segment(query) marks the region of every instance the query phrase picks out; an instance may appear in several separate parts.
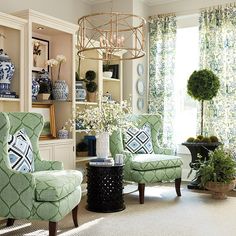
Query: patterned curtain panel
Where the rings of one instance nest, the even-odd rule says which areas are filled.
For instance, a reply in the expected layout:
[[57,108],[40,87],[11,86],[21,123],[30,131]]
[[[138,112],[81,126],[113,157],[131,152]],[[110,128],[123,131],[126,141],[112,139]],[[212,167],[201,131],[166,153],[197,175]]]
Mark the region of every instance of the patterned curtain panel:
[[160,130],[159,142],[162,146],[173,148],[173,122],[175,114],[174,109],[174,83],[173,83],[175,68],[175,57],[176,35],[176,16],[172,15],[167,16],[160,16],[150,17],[149,22],[149,51],[150,55],[149,74],[149,99],[148,112],[154,114],[159,114],[162,120],[162,130]]
[[205,135],[217,135],[223,143],[230,146],[236,144],[236,6],[228,6],[226,7],[219,7],[215,9],[205,10],[201,12],[200,21],[200,67],[210,69],[217,74],[221,82],[221,88],[216,98],[209,102],[205,102],[204,127]]

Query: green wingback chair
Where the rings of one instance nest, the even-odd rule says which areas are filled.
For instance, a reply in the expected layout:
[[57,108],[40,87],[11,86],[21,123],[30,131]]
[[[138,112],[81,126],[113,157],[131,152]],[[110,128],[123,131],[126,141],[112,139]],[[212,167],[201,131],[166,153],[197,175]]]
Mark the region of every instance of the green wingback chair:
[[[15,219],[19,219],[40,220],[49,221],[49,236],[56,235],[57,231],[57,222],[59,221],[72,210],[72,214],[75,227],[78,227],[77,216],[78,205],[81,198],[81,188],[82,176],[81,172],[73,170],[63,170],[63,166],[61,162],[55,161],[47,161],[41,160],[38,145],[39,136],[43,127],[43,119],[42,115],[35,113],[16,112],[8,113],[1,112],[0,115],[0,217],[8,218],[7,226],[13,225]],[[21,128],[24,128],[32,143],[35,171],[32,173],[22,173],[11,169],[8,154],[8,134],[13,134]]]
[[139,128],[143,127],[146,123],[150,126],[151,130],[151,136],[154,154],[134,154],[124,149],[123,134],[119,131],[115,132],[111,135],[110,142],[110,150],[113,157],[117,154],[124,154],[124,179],[128,181],[132,181],[138,183],[139,197],[140,204],[144,204],[144,196],[145,184],[161,182],[162,181],[168,181],[175,180],[175,185],[177,196],[181,196],[180,187],[181,183],[181,179],[182,167],[181,169],[182,162],[180,157],[172,155],[173,154],[172,150],[168,149],[161,148],[158,142],[158,136],[160,135],[161,127],[161,123],[160,119],[158,115],[133,115],[131,119],[137,124]]

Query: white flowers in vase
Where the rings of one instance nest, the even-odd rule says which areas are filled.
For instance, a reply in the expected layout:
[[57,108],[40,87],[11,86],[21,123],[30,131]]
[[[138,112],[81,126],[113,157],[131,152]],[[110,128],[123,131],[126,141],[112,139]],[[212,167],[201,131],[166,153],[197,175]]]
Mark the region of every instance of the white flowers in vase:
[[57,60],[59,65],[58,72],[58,79],[57,77],[58,81],[60,79],[60,75],[61,65],[62,63],[66,62],[66,57],[63,55],[57,55],[56,57],[56,61]]
[[94,132],[98,134],[101,133],[107,132],[110,134],[119,129],[126,129],[133,125],[126,119],[127,118],[127,114],[131,113],[131,110],[127,103],[127,101],[124,101],[120,103],[102,103],[102,104],[101,108],[97,107],[89,108],[82,111],[77,112],[76,119],[82,122],[82,126],[86,129],[87,132]]
[[66,62],[66,57],[63,55],[58,55],[57,54],[56,59],[53,58],[46,61],[46,65],[50,66],[51,72],[51,80],[52,78],[52,68],[57,66],[58,65],[59,65],[58,70],[58,74],[57,79],[59,80],[60,78],[61,64],[65,62]]

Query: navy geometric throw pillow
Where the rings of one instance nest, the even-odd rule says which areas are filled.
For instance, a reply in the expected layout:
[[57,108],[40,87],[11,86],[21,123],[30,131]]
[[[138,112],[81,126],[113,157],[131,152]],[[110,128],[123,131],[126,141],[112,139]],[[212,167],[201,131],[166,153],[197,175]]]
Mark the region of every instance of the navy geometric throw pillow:
[[34,171],[34,167],[33,152],[31,142],[24,129],[22,129],[18,131],[13,135],[9,134],[8,141],[8,150],[9,158],[12,169],[16,170],[17,171],[25,173],[32,172]]
[[153,148],[151,136],[151,130],[150,126],[145,125],[142,129],[140,129],[132,127],[127,130],[124,135],[125,147],[125,149],[132,153],[137,154],[152,154],[153,152]]

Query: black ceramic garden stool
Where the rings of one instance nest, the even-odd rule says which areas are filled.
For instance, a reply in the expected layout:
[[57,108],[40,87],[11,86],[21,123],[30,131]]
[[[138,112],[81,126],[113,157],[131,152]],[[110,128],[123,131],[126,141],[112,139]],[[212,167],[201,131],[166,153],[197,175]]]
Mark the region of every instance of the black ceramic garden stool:
[[121,211],[125,209],[124,201],[123,196],[123,165],[116,165],[107,167],[103,166],[90,166],[88,163],[87,168],[87,209],[91,211],[100,212],[112,212]]
[[[199,159],[197,155],[201,155],[204,159],[208,160],[208,155],[209,151],[214,151],[218,146],[222,144],[223,143],[218,142],[210,143],[200,143],[202,142],[196,143],[189,142],[185,142],[181,144],[185,146],[190,150],[192,160],[191,160],[190,164],[189,164],[191,168],[193,168],[193,164]],[[200,180],[199,178],[193,180],[187,185],[188,189],[200,189]]]

